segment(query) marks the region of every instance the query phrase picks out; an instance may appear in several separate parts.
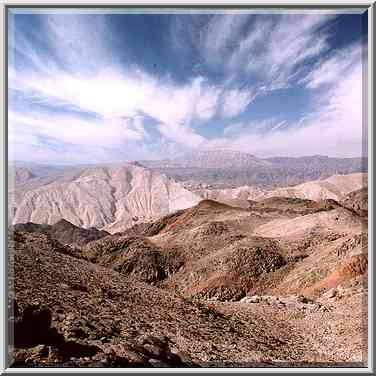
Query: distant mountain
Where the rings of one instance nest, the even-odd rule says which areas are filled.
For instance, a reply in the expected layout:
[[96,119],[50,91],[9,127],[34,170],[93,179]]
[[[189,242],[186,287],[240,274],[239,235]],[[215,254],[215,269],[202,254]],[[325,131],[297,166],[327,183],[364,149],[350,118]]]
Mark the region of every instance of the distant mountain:
[[262,194],[258,199],[262,198],[277,197],[287,197],[314,200],[317,201],[325,199],[332,199],[338,201],[342,200],[345,196],[351,192],[356,191],[368,185],[367,178],[367,174],[363,173],[353,173],[355,174],[339,175],[334,175],[326,179],[307,182],[291,187],[279,188]]
[[187,154],[172,160],[150,161],[139,161],[142,165],[172,177],[179,181],[189,182],[189,188],[204,188],[209,185],[213,188],[233,188],[243,186],[251,186],[270,189],[283,186],[294,185],[313,180],[324,179],[335,174],[347,174],[357,172],[367,172],[367,159],[357,158],[332,158],[324,156],[313,156],[293,158],[281,157],[262,159],[256,157],[251,154],[228,150],[206,150]]
[[[138,223],[142,223],[193,206],[203,199],[212,199],[235,206],[248,207],[250,201],[274,196],[295,197],[316,200],[324,198],[342,199],[343,195],[362,188],[364,175],[358,173],[352,178],[340,175],[348,170],[361,168],[361,160],[347,159],[340,160],[326,157],[282,158],[263,160],[248,154],[223,150],[215,150],[186,155],[171,162],[182,167],[156,168],[156,160],[153,167],[145,168],[139,163],[125,162],[105,165],[67,166],[62,167],[46,166],[42,169],[35,165],[32,172],[25,166],[16,167],[9,171],[13,173],[8,193],[8,223],[32,223],[53,225],[63,218],[74,225],[86,228],[94,227],[112,233],[124,230]],[[325,181],[326,174],[339,170],[340,174]],[[297,181],[303,181],[302,186],[290,186]],[[170,176],[176,176],[185,183],[178,182]],[[319,175],[314,179],[308,178]]]
[[271,164],[250,154],[226,149],[217,149],[215,150],[203,150],[187,153],[173,160],[149,161],[141,161],[140,163],[148,167],[154,167],[173,168],[175,167],[207,169],[228,168],[239,168],[244,169],[254,167],[258,167],[267,166]]
[[326,179],[310,181],[298,185],[286,187],[282,187],[271,190],[263,190],[251,186],[247,186],[231,189],[203,189],[195,191],[204,198],[215,200],[227,204],[242,207],[249,207],[251,201],[259,201],[271,198],[282,197],[318,201],[328,199],[339,201],[344,199],[349,193],[357,191],[367,186],[367,174],[363,173],[356,173],[344,175],[334,175]]
[[70,165],[56,165],[40,163],[23,161],[10,161],[8,167],[9,175],[13,175],[14,172],[20,171],[24,171],[30,174],[29,178],[44,176],[60,174],[73,169],[74,168],[78,168]]
[[292,175],[297,174],[302,174],[306,169],[308,174],[312,173],[317,175],[322,174],[316,178],[326,177],[337,174],[346,174],[354,172],[367,172],[367,158],[333,158],[325,156],[315,155],[317,156],[307,156],[294,158],[288,157],[277,157],[265,159],[268,161],[276,168],[281,168]]
[[75,225],[86,228],[94,227],[112,232],[122,230],[138,222],[157,217],[192,206],[199,202],[200,197],[184,188],[181,184],[166,176],[131,163],[116,164],[91,167],[69,171],[59,175],[31,179],[9,191],[9,218],[12,223],[23,223],[30,222],[48,224],[53,224],[63,218]]
[[9,178],[10,180],[14,181],[15,184],[19,184],[24,182],[37,176],[30,171],[30,170],[24,167],[17,167],[19,168],[15,168],[10,171]]

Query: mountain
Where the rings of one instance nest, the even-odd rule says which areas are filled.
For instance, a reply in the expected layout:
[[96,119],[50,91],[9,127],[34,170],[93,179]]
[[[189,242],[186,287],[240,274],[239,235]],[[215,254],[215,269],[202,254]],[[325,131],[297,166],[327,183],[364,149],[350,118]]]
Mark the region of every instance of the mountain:
[[[155,219],[178,210],[193,206],[203,199],[210,199],[234,206],[248,208],[252,201],[258,201],[272,197],[289,197],[313,200],[329,198],[339,201],[349,192],[359,190],[367,184],[367,175],[362,173],[343,175],[336,175],[329,178],[304,183],[299,185],[268,190],[264,188],[249,186],[222,189],[189,187],[189,189],[153,169],[148,169],[136,163],[126,162],[118,164],[65,168],[57,172],[39,176],[25,172],[23,167],[14,169],[17,175],[26,177],[18,180],[14,187],[10,187],[8,197],[10,223],[25,223],[29,222],[53,225],[62,218],[77,226],[87,228],[94,227],[112,233],[125,230],[135,224]],[[239,158],[239,153],[230,153],[235,159]],[[247,163],[254,159],[250,156]]]
[[26,171],[30,175],[29,178],[44,176],[60,174],[73,169],[76,167],[69,165],[52,165],[44,163],[40,163],[23,161],[10,161],[8,167],[9,172],[10,176],[14,170],[17,174],[17,171]]
[[14,253],[14,283],[9,310],[10,319],[14,326],[14,345],[12,367],[218,367],[277,366],[280,359],[287,363],[309,360],[319,356],[318,352],[307,346],[299,335],[271,321],[266,323],[262,314],[241,315],[224,314],[205,303],[189,301],[175,293],[155,287],[106,268],[64,254],[57,248],[52,249],[48,239],[43,235],[24,233],[17,233],[16,239],[9,240]]
[[[275,166],[279,166],[291,169],[299,169],[308,167],[316,169],[336,169],[339,174],[343,170],[365,168],[366,166],[367,159],[355,158],[335,158],[326,156],[318,155],[313,156],[293,157],[276,157],[266,158],[265,160],[271,163]],[[360,164],[363,163],[363,166]]]
[[214,150],[197,151],[193,153],[189,153],[171,160],[151,161],[139,161],[142,165],[172,177],[178,181],[186,182],[191,189],[207,188],[234,188],[242,186],[250,186],[267,189],[283,186],[294,185],[313,180],[323,179],[335,174],[347,174],[367,171],[367,159],[357,158],[332,158],[324,156],[315,156],[292,158],[280,157],[261,159],[250,154],[230,150],[212,149]]
[[11,170],[8,177],[10,181],[14,184],[20,184],[33,178],[36,176],[28,169],[23,167],[19,167]]
[[[367,319],[364,304],[367,294],[367,211],[358,212],[357,206],[347,208],[333,199],[313,200],[288,197],[270,197],[254,203],[248,208],[239,208],[206,199],[197,204],[146,223],[140,223],[125,231],[87,242],[72,256],[66,246],[29,226],[19,226],[9,239],[11,270],[14,286],[10,298],[10,316],[14,323],[14,366],[48,366],[52,364],[65,366],[182,367],[246,367],[324,365],[331,367],[348,365],[365,367],[367,348],[364,339]],[[343,197],[343,204],[355,198],[361,203],[361,191],[355,191]],[[71,224],[62,221],[57,224],[64,229],[71,228]]]
[[115,232],[126,228],[137,222],[161,216],[177,210],[192,206],[199,202],[200,197],[186,189],[172,179],[156,172],[141,167],[136,164],[126,162],[118,164],[98,166],[69,170],[60,175],[54,175],[30,179],[19,185],[9,192],[9,212],[12,223],[23,223],[30,222],[48,224],[53,224],[63,218],[77,226],[87,228],[94,227],[111,232]]
[[271,164],[250,154],[226,149],[216,149],[214,150],[198,150],[194,152],[187,153],[172,160],[150,161],[140,161],[140,163],[148,167],[173,168],[173,167],[184,168],[214,169],[221,168],[240,168],[245,169],[260,166],[267,166]]
[[213,189],[203,188],[194,190],[194,192],[198,193],[202,198],[206,199],[213,200],[224,203],[229,205],[248,208],[251,201],[263,196],[267,191],[256,187],[243,186],[241,187],[233,188]]
[[343,199],[348,193],[359,190],[367,185],[367,173],[355,173],[346,175],[334,175],[326,179],[312,181],[297,185],[269,190],[246,186],[236,188],[212,189],[196,189],[195,192],[205,199],[210,199],[231,205],[248,208],[251,204],[251,201],[261,201],[269,198],[282,197],[286,197],[311,200],[317,201],[325,199],[331,199],[339,201]]
[[88,229],[78,227],[69,222],[64,219],[61,219],[53,225],[30,223],[32,222],[15,224],[13,227],[13,231],[45,234],[65,245],[67,244],[75,246],[82,246],[91,241],[97,240],[110,234],[105,231],[101,231],[93,227]]
[[350,192],[341,202],[341,205],[349,209],[354,211],[356,213],[361,216],[367,216],[368,212],[368,191],[367,187],[364,187],[360,189],[359,190]]
[[[263,198],[272,197],[293,197],[312,200],[333,199],[338,201],[344,198],[348,194],[353,191],[357,191],[367,185],[367,174],[363,173],[353,173],[355,174],[339,175],[334,175],[326,179],[312,181],[291,187],[279,188],[265,193],[261,195]],[[260,199],[259,195],[258,199]]]

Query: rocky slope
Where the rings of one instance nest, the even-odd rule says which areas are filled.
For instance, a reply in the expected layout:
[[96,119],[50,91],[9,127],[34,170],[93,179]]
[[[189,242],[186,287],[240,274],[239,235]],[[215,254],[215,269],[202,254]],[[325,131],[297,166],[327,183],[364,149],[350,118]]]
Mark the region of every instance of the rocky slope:
[[230,314],[222,314],[204,303],[189,301],[172,292],[165,291],[97,265],[67,255],[57,246],[53,246],[44,234],[17,233],[11,242],[14,289],[9,304],[14,345],[10,354],[14,366],[117,367],[180,367],[193,366],[197,367],[240,366],[276,366],[275,359],[286,364],[312,359],[329,360],[310,349],[309,345],[287,328],[276,332],[272,324],[266,324],[259,314],[240,319]]
[[9,230],[11,231],[35,233],[39,233],[47,235],[64,245],[68,244],[69,245],[80,247],[91,241],[97,240],[109,235],[109,233],[105,231],[101,231],[93,227],[88,229],[81,228],[72,224],[64,219],[62,219],[52,225],[40,224],[31,223],[33,222],[16,224]]
[[201,199],[197,195],[187,190],[171,179],[165,176],[131,163],[124,163],[108,166],[99,166],[74,170],[63,174],[27,180],[24,184],[18,185],[9,194],[10,216],[13,223],[23,223],[30,222],[48,224],[53,224],[63,218],[76,225],[85,228],[94,227],[112,232],[127,228],[137,222],[162,216],[174,211],[195,205]]
[[[282,187],[273,190],[252,186],[217,189],[192,182],[179,183],[156,171],[152,165],[158,162],[148,162],[152,169],[147,169],[136,163],[127,162],[109,165],[75,166],[54,166],[20,163],[10,166],[8,202],[8,219],[11,224],[31,222],[51,225],[61,219],[65,219],[77,226],[85,228],[94,227],[113,233],[124,230],[135,224],[156,219],[169,213],[195,205],[202,199],[211,199],[234,206],[248,208],[252,201],[258,201],[271,197],[291,197],[315,200],[330,198],[340,201],[348,192],[360,189],[366,184],[366,174],[359,173],[346,175],[335,175],[327,179],[307,182],[296,186]],[[247,175],[256,173],[261,166],[269,168],[275,163],[285,166],[288,161],[302,169],[306,162],[318,167],[331,165],[331,158],[315,157],[291,159],[273,159],[266,161],[248,154],[225,150],[212,150],[184,156],[173,161],[166,161],[168,168],[178,168],[183,175],[191,168],[203,171],[217,171],[218,168],[233,171],[238,169]],[[216,182],[221,182],[221,173],[216,173]],[[335,165],[341,162],[337,159]]]
[[266,192],[263,196],[263,198],[280,196],[283,197],[293,197],[312,200],[333,199],[338,201],[344,198],[349,193],[360,189],[367,185],[367,174],[363,173],[353,173],[355,174],[339,175],[333,175],[326,179],[322,179],[308,182],[292,187],[284,188],[279,188],[269,192]]
[[269,198],[282,197],[286,197],[311,200],[317,201],[325,199],[332,199],[338,201],[343,200],[348,193],[359,190],[367,185],[367,174],[363,173],[355,173],[346,175],[334,175],[326,179],[322,179],[308,182],[294,186],[288,187],[283,187],[272,190],[263,190],[259,188],[245,186],[232,189],[199,189],[195,191],[205,199],[211,199],[232,205],[244,207],[249,207],[251,201],[260,201]]
[[364,308],[367,295],[367,215],[355,207],[343,206],[355,196],[362,202],[360,192],[346,195],[341,202],[330,199],[316,201],[305,199],[275,197],[252,203],[248,209],[231,206],[211,200],[204,200],[192,207],[180,210],[152,222],[138,224],[122,232],[84,243],[77,249],[53,239],[42,225],[19,226],[10,238],[11,262],[10,288],[14,284],[10,305],[14,335],[13,364],[20,366],[104,366],[141,367],[276,366],[365,366],[367,355],[365,337],[367,312]]
[[368,189],[364,187],[356,191],[354,191],[347,195],[341,202],[341,204],[345,207],[350,209],[356,212],[358,215],[363,216],[367,216],[368,210]]

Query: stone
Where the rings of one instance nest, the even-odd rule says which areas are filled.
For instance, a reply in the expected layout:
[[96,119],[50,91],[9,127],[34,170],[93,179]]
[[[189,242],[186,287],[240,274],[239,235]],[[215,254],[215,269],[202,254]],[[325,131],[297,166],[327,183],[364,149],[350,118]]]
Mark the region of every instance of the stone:
[[338,293],[337,289],[333,288],[330,289],[325,293],[323,295],[324,298],[331,299],[335,298],[338,294]]
[[261,301],[261,297],[256,295],[255,296],[247,297],[242,298],[240,301],[240,303],[259,303]]

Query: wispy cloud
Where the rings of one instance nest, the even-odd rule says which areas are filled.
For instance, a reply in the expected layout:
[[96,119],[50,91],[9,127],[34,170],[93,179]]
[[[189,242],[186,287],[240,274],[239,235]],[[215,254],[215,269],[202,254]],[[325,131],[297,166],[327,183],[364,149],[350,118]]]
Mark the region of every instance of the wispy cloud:
[[333,156],[350,157],[356,155],[361,156],[364,151],[364,126],[362,120],[363,93],[362,64],[359,60],[342,80],[338,80],[325,94],[319,91],[313,100],[317,109],[307,114],[299,121],[286,127],[286,122],[282,121],[278,122],[274,118],[264,122],[270,131],[262,134],[251,130],[252,126],[236,123],[227,127],[222,138],[217,138],[204,144],[208,148],[216,148],[220,147],[231,148],[248,152],[261,156],[273,156],[277,155],[296,156],[319,154]]
[[[41,156],[49,150],[51,159],[59,156],[58,144],[75,159],[91,158],[97,160],[124,156],[126,150],[137,158],[158,157],[187,149],[220,146],[231,147],[262,155],[319,153],[345,155],[358,152],[361,121],[361,47],[359,43],[343,49],[332,50],[329,39],[334,15],[324,14],[283,14],[266,15],[233,14],[174,16],[170,29],[177,59],[188,59],[184,66],[191,67],[179,77],[173,74],[174,60],[168,62],[171,72],[160,74],[142,65],[142,61],[123,56],[118,49],[124,45],[124,35],[113,29],[106,16],[97,14],[40,14],[34,21],[38,28],[18,28],[16,33],[10,33],[9,100],[10,109],[9,126],[10,137],[18,153],[25,152]],[[266,98],[277,89],[294,87],[298,83],[311,105],[310,112],[302,113],[299,121],[292,122],[271,107],[267,117],[253,116],[259,110],[256,104],[261,95]],[[99,152],[96,157],[92,154],[97,146]]]
[[204,142],[205,138],[201,136],[194,132],[191,128],[177,124],[170,124],[162,123],[157,126],[159,130],[164,137],[177,143],[182,144],[186,146],[194,148],[200,146]]
[[230,90],[224,93],[223,98],[223,113],[225,117],[233,117],[238,115],[245,111],[248,105],[256,98],[257,94],[252,92],[252,90],[241,90],[233,89],[235,90]]
[[206,54],[206,60],[210,63],[217,64],[222,61],[224,56],[228,57],[229,53],[238,50],[245,41],[241,38],[243,29],[249,21],[249,15],[236,13],[230,14],[222,14],[214,15],[201,33],[202,36],[201,41],[202,52]]
[[[198,144],[204,139],[193,129],[198,124],[209,121],[218,113],[226,117],[238,116],[254,98],[254,94],[248,89],[232,89],[212,84],[202,76],[196,76],[187,83],[180,85],[168,77],[160,77],[152,76],[136,65],[124,67],[112,61],[111,51],[105,44],[108,32],[103,16],[92,16],[88,18],[70,15],[66,16],[58,15],[44,18],[43,27],[48,37],[48,48],[37,50],[31,47],[26,35],[20,35],[16,49],[22,50],[23,57],[31,63],[28,69],[19,70],[10,76],[10,88],[20,93],[31,101],[57,107],[73,107],[79,110],[96,114],[103,120],[93,124],[93,131],[85,135],[93,141],[84,141],[96,144],[101,132],[111,134],[119,132],[118,140],[123,140],[122,134],[129,136],[129,124],[123,118],[139,118],[143,114],[156,119],[161,136],[189,146]],[[72,117],[68,120],[61,118],[57,121],[50,122],[48,126],[44,120],[39,123],[44,125],[44,131],[66,142],[67,135],[59,128],[76,129],[75,143],[79,141],[87,125]],[[42,125],[37,125],[40,119],[36,120],[34,115],[23,113],[23,122],[31,122],[40,131]],[[102,139],[111,142],[107,136]],[[19,122],[15,122],[15,126],[19,126]]]
[[[210,120],[216,113],[220,105],[219,98],[225,90],[210,84],[202,77],[196,77],[186,84],[177,84],[171,79],[154,77],[136,66],[125,68],[111,61],[111,52],[105,45],[106,26],[102,16],[88,18],[83,17],[58,15],[44,18],[43,27],[48,37],[49,50],[32,48],[26,35],[20,35],[16,49],[22,51],[23,58],[30,63],[28,69],[20,69],[12,68],[13,73],[10,77],[10,88],[17,92],[22,93],[23,97],[35,103],[43,103],[52,107],[73,107],[79,110],[96,114],[101,120],[94,122],[86,122],[72,116],[47,117],[19,109],[10,116],[11,127],[17,132],[24,132],[27,126],[33,132],[42,136],[52,136],[64,142],[80,144],[116,145],[127,140],[142,137],[146,134],[140,123],[143,114],[153,118],[159,123],[157,128],[162,136],[180,143],[195,144],[201,139],[191,127],[191,122],[204,122]],[[139,124],[138,130],[134,124]]]
[[16,135],[23,134],[34,135],[39,137],[54,138],[64,143],[72,143],[78,145],[119,146],[130,140],[140,140],[146,136],[146,132],[141,121],[137,118],[133,119],[106,118],[98,120],[84,120],[75,116],[54,114],[54,116],[48,113],[46,114],[29,112],[27,115],[13,112],[9,112],[10,132]]
[[322,53],[329,48],[327,40],[330,35],[328,29],[322,29],[336,16],[327,14],[276,14],[268,17],[257,15],[220,15],[213,17],[209,25],[202,51],[208,63],[217,63],[225,60],[228,74],[241,75],[245,72],[251,73],[256,80],[264,81],[264,85],[279,87],[291,84],[290,80],[295,76],[301,63]]
[[301,80],[308,88],[313,89],[319,88],[322,84],[334,84],[347,75],[349,71],[355,67],[353,66],[359,64],[362,58],[362,52],[365,47],[361,43],[357,43],[342,50],[336,51],[324,60],[325,59],[320,59],[315,65],[309,74]]
[[269,118],[257,121],[245,122],[241,122],[231,123],[224,128],[223,133],[224,136],[233,138],[253,136],[256,135],[264,135],[272,132],[278,129],[281,129],[288,126],[287,120],[281,120],[275,117],[271,117]]

